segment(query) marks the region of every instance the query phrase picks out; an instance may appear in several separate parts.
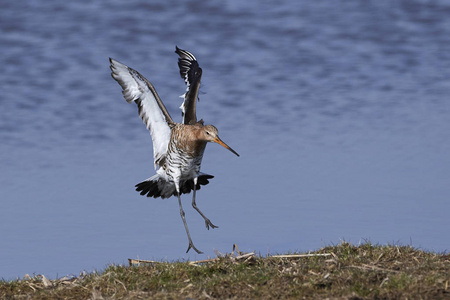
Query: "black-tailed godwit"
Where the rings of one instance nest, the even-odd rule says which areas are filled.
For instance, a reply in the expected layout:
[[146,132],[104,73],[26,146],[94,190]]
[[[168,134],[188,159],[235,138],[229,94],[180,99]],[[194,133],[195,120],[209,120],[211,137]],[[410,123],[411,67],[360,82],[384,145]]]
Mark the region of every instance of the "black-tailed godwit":
[[136,102],[138,109],[139,115],[150,132],[153,140],[154,163],[156,171],[155,175],[136,185],[136,190],[147,197],[162,198],[168,198],[172,196],[177,196],[181,215],[189,241],[187,252],[192,248],[198,253],[202,253],[193,244],[186,221],[180,195],[193,191],[192,206],[204,218],[207,229],[216,227],[200,210],[196,204],[196,190],[199,190],[201,185],[206,185],[213,176],[200,172],[202,158],[207,142],[216,142],[239,156],[236,152],[219,138],[217,129],[212,125],[204,125],[203,120],[197,121],[196,114],[196,107],[202,72],[194,55],[189,52],[176,47],[176,52],[180,57],[178,61],[181,76],[187,84],[187,88],[181,108],[182,112],[182,124],[174,122],[152,84],[137,71],[115,60],[110,58],[112,77],[119,83],[123,90],[123,95],[128,103]]

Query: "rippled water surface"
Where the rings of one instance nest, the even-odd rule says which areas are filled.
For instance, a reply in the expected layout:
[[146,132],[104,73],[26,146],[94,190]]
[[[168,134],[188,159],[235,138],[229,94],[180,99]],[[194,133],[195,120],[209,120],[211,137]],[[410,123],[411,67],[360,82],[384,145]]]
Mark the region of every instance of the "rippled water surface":
[[[193,260],[231,251],[234,242],[244,251],[256,250],[262,254],[299,250],[307,252],[338,241],[408,244],[432,251],[449,250],[450,143],[450,5],[445,1],[357,1],[315,2],[282,1],[275,5],[267,1],[186,2],[164,1],[147,4],[143,1],[79,1],[69,2],[39,1],[29,2],[5,0],[0,3],[0,204],[0,278],[9,279],[35,273],[54,278],[87,270],[102,269],[110,263],[126,264],[127,258]],[[180,120],[179,97],[186,90],[178,72],[175,45],[194,52],[203,69],[202,90],[197,116],[218,127],[222,138],[242,156],[237,157],[216,144],[208,145],[201,169],[216,176],[211,183],[197,194],[197,204],[220,229],[206,231],[202,218],[190,207],[191,195],[182,196],[194,244],[206,254],[185,253],[187,242],[176,199],[148,199],[135,192],[134,185],[154,174],[151,138],[137,115],[136,107],[126,103],[117,84],[110,76],[108,57],[113,57],[138,70],[153,83],[175,120]]]

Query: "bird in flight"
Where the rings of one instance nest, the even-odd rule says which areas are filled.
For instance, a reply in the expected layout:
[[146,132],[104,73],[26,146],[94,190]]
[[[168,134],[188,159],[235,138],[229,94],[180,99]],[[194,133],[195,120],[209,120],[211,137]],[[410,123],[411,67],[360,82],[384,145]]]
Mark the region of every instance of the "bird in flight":
[[156,174],[136,185],[136,190],[142,195],[156,198],[160,197],[164,199],[173,196],[177,196],[182,220],[189,240],[189,244],[186,254],[192,247],[197,253],[202,254],[193,244],[186,221],[180,195],[193,191],[192,206],[204,219],[206,228],[217,228],[201,211],[196,204],[196,191],[200,189],[201,185],[207,185],[214,176],[200,172],[201,163],[207,142],[217,143],[238,156],[240,155],[219,138],[217,128],[212,125],[204,125],[203,120],[197,121],[196,112],[196,103],[198,99],[202,70],[193,54],[177,47],[175,52],[179,55],[178,64],[181,77],[185,80],[187,88],[181,108],[182,112],[182,123],[175,123],[157,93],[153,85],[137,71],[115,60],[110,58],[111,75],[123,89],[122,93],[128,103],[136,102],[139,115],[151,134],[153,143],[154,163]]

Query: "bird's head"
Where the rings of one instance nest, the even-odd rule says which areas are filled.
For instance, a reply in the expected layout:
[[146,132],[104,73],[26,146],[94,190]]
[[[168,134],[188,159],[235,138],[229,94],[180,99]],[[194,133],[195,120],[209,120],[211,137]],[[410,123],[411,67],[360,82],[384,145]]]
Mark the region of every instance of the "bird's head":
[[218,131],[216,127],[212,125],[206,125],[204,126],[203,126],[200,134],[200,138],[208,142],[212,142],[217,143],[232,152],[236,155],[238,156],[240,155],[236,152],[219,138],[218,133]]

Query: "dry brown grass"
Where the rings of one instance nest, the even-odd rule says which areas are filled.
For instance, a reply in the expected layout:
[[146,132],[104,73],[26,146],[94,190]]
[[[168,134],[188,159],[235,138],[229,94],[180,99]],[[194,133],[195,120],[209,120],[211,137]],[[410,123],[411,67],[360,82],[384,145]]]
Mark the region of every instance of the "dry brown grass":
[[374,246],[369,243],[359,246],[343,243],[337,246],[326,247],[308,255],[289,254],[277,257],[262,257],[252,254],[234,253],[201,262],[160,262],[146,263],[139,266],[111,266],[102,272],[81,275],[73,278],[63,278],[51,281],[41,276],[30,277],[8,282],[4,281],[0,282],[0,299],[181,299],[187,298],[202,299],[246,299],[250,298],[311,299],[450,299],[450,255],[421,251],[408,246]]

